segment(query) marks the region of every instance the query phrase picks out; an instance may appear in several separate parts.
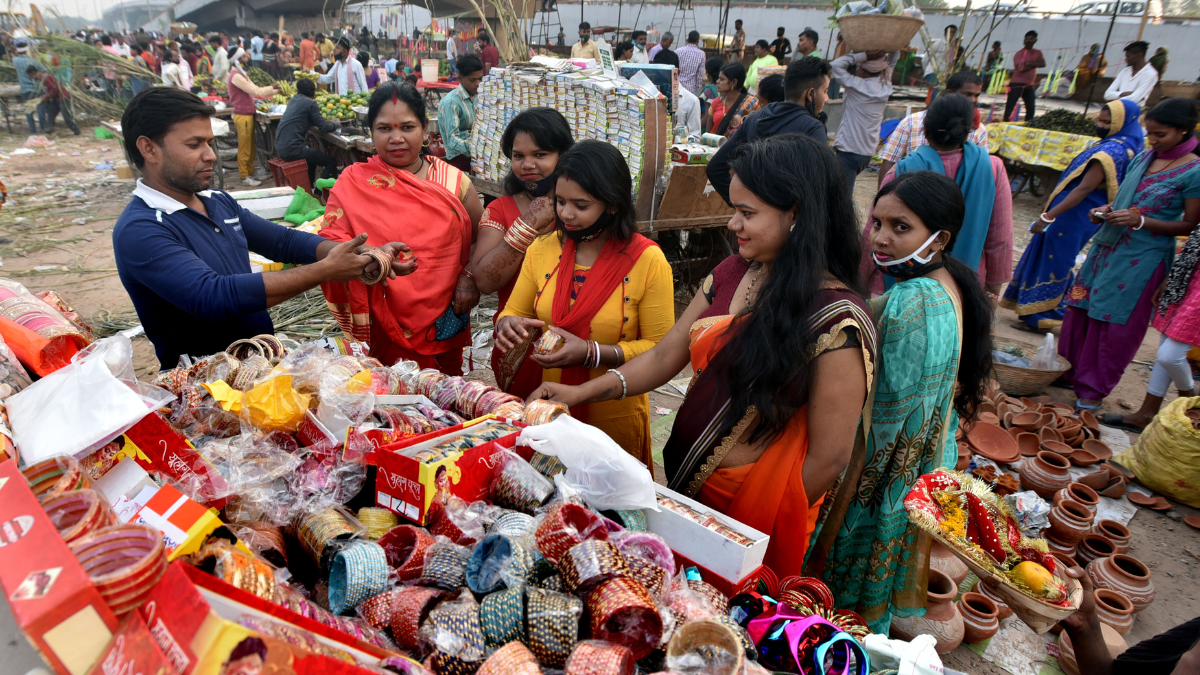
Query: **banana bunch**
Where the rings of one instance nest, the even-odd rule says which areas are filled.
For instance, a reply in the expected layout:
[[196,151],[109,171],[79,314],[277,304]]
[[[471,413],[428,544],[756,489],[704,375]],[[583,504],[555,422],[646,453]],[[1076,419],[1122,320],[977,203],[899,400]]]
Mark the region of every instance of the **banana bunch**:
[[284,102],[296,95],[297,91],[296,86],[294,82],[280,80],[278,83],[280,90],[280,94],[277,98],[280,96],[284,98]]
[[311,71],[296,70],[294,73],[295,78],[312,80],[314,82],[318,79],[319,75],[318,73]]

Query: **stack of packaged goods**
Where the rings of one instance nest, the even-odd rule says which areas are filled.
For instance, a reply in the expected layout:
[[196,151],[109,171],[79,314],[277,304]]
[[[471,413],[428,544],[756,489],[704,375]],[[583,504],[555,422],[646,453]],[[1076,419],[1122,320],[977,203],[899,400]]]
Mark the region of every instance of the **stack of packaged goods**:
[[500,148],[500,140],[509,121],[528,107],[547,107],[555,109],[565,117],[576,140],[595,139],[610,143],[619,149],[629,165],[633,186],[633,197],[636,201],[646,155],[656,150],[647,147],[646,116],[649,96],[627,80],[576,73],[553,73],[539,69],[493,68],[481,83],[477,99],[476,118],[471,137],[473,168],[477,175],[484,180],[499,182],[508,174],[508,162]]

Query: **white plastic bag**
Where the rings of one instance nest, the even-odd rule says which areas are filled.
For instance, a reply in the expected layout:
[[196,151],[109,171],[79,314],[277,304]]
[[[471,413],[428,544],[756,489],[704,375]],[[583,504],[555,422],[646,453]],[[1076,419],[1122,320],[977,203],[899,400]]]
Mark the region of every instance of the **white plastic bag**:
[[1056,368],[1056,347],[1053,333],[1047,333],[1044,339],[1039,347],[1031,364],[1032,368],[1043,370],[1051,370]]
[[936,640],[932,635],[919,635],[909,642],[891,639],[881,634],[871,634],[864,638],[863,643],[869,657],[872,670],[892,669],[904,674],[921,675],[940,675],[944,672],[941,660],[934,648]]
[[522,432],[518,442],[544,454],[556,457],[567,467],[566,472],[556,475],[554,480],[562,492],[579,495],[595,510],[658,509],[653,479],[649,471],[600,430],[564,414],[548,424],[526,427]]
[[168,391],[137,381],[132,367],[132,348],[129,338],[119,334],[96,342],[76,354],[70,363],[5,400],[13,433],[13,439],[25,463],[30,464],[58,455],[69,455],[82,458],[126,431],[149,413],[175,399]]

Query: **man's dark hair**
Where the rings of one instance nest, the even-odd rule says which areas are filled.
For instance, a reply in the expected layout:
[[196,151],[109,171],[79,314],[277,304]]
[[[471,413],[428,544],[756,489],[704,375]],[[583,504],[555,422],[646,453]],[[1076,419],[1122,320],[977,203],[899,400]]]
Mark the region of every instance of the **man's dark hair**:
[[297,92],[310,98],[315,97],[315,84],[310,80],[301,78],[297,78],[296,87]]
[[344,50],[349,50],[351,46],[349,40],[345,37],[341,37],[337,40],[336,45],[342,46]]
[[1144,56],[1148,51],[1149,43],[1145,41],[1136,41],[1127,45],[1124,49],[1125,52],[1141,52]]
[[808,28],[801,32],[799,36],[809,39],[813,43],[814,47],[818,44],[819,40],[819,35],[814,29]]
[[316,32],[315,38],[318,38],[323,40],[326,36],[322,32],[318,32],[317,34]]
[[208,38],[208,42],[215,45],[220,46],[222,43],[222,38],[218,35],[213,35]]
[[688,33],[687,38],[687,43],[692,44],[698,44],[700,38],[700,34],[695,30],[693,30]]
[[646,36],[648,35],[646,31],[639,30],[635,30],[632,34],[631,39],[635,43],[639,37]]
[[417,83],[419,78],[415,73],[411,73],[406,75],[404,79],[406,82],[415,86]]
[[744,22],[740,19],[736,19],[738,20],[735,20],[735,26]]
[[953,23],[949,25],[944,29],[944,35],[947,34],[953,29],[956,33],[958,30],[958,25]]
[[1032,36],[1036,38],[1039,37],[1038,32],[1035,30],[1031,30],[1026,33],[1024,37],[1028,37],[1032,35]]
[[477,40],[485,44],[491,44],[491,39],[488,33],[481,31],[477,36]]
[[811,88],[817,88],[822,83],[822,79],[829,76],[831,72],[831,67],[828,63],[816,56],[809,56],[791,62],[787,67],[784,77],[785,99],[794,102],[801,102],[806,91]]
[[273,40],[278,40],[280,35],[276,32],[272,32],[271,34],[270,32],[270,38]]
[[254,29],[252,33],[254,37],[260,37],[264,36],[262,31],[258,29]]
[[584,21],[579,24],[578,29],[579,30],[590,30],[591,26],[589,22]]
[[481,58],[473,54],[468,54],[458,59],[456,63],[460,78],[464,77],[483,70],[484,66]]
[[29,65],[26,70],[26,75],[36,75],[38,72],[38,68],[33,65]]
[[308,39],[309,37],[309,33],[306,31],[305,31],[301,33],[302,40],[303,39]]
[[127,105],[121,119],[126,154],[129,161],[139,168],[144,167],[144,159],[136,144],[137,139],[144,136],[156,143],[161,143],[163,138],[175,124],[200,116],[210,117],[215,114],[214,108],[193,94],[173,87],[149,87],[137,94]]
[[102,45],[107,46],[112,46],[112,39],[107,35],[102,35],[100,39]]
[[777,74],[764,77],[758,84],[757,91],[757,97],[767,103],[766,104],[785,101],[784,80],[784,76]]
[[679,59],[677,54],[673,51],[663,47],[655,56],[651,63],[671,65],[679,69]]
[[763,49],[764,51],[769,50],[769,43],[765,39],[761,39],[755,43],[755,46]]
[[982,80],[975,72],[968,70],[964,70],[956,73],[949,78],[946,85],[946,91],[951,92],[956,92],[960,90],[965,86],[975,84],[982,86]]

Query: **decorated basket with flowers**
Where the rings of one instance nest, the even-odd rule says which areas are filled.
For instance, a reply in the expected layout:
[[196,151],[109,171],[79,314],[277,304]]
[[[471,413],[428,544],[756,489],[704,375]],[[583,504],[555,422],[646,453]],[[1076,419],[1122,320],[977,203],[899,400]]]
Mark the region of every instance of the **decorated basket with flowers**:
[[905,499],[905,506],[910,522],[952,551],[982,580],[992,579],[999,593],[1015,614],[1039,634],[1046,632],[1056,623],[1079,608],[1082,598],[1082,588],[1079,582],[1066,575],[1066,565],[1049,553],[1045,540],[1028,538],[1022,534],[1013,515],[1003,500],[994,494],[986,483],[961,472],[939,470],[920,477]]

